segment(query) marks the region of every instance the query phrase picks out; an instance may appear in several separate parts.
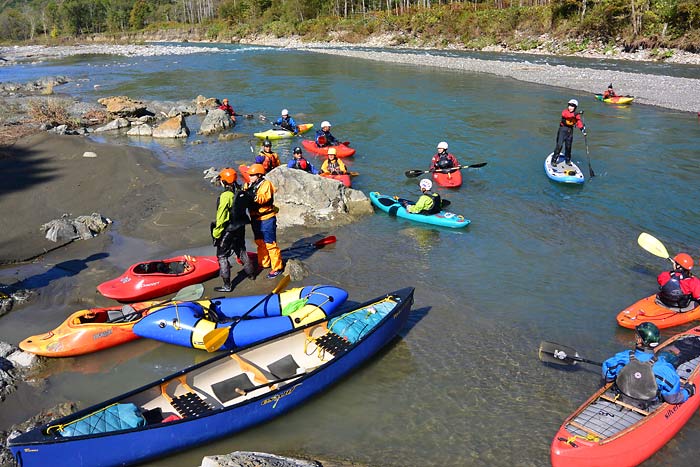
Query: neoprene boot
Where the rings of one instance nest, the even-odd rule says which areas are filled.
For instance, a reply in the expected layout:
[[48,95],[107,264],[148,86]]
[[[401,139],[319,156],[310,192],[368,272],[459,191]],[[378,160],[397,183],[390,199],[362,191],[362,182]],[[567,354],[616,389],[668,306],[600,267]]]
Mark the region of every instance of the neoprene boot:
[[231,292],[233,289],[232,285],[230,280],[224,280],[224,284],[225,285],[216,287],[213,289],[217,292]]

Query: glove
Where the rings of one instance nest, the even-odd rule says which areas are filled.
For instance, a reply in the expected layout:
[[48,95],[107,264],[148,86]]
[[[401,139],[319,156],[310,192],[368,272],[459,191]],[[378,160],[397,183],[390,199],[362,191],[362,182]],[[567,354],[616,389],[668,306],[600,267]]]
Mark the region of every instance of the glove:
[[682,389],[684,389],[687,391],[688,395],[689,398],[693,396],[695,394],[696,390],[694,383],[689,383],[687,382],[682,385]]

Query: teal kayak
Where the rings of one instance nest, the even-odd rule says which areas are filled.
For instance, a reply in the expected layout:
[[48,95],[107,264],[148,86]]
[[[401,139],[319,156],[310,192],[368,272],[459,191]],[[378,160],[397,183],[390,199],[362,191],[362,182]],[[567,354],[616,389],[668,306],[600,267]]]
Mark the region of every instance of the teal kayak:
[[440,226],[454,228],[463,228],[470,224],[471,221],[463,216],[451,212],[443,211],[436,214],[427,215],[410,213],[401,205],[402,199],[383,195],[378,192],[370,192],[369,196],[372,203],[377,207],[390,215],[414,221]]

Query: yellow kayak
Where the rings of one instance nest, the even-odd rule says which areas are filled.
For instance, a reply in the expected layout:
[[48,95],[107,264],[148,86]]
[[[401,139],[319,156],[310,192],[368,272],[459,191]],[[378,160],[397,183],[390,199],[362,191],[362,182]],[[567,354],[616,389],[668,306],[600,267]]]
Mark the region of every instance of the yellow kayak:
[[[261,132],[253,133],[256,138],[274,140],[280,139],[291,138],[295,136],[292,132],[280,128],[276,128]],[[302,134],[308,131],[314,126],[311,122],[306,124],[299,124],[299,133],[297,134]]]
[[602,94],[595,94],[595,98],[600,101],[607,103],[622,105],[626,104],[630,104],[634,100],[634,96],[616,96],[609,98],[604,99]]

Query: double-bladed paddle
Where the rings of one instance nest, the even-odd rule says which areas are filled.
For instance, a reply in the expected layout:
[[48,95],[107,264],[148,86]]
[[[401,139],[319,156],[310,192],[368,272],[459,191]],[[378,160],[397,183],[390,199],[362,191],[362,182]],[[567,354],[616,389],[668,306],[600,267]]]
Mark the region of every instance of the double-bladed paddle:
[[203,345],[208,352],[213,352],[217,350],[225,343],[236,324],[242,320],[273,295],[280,292],[285,289],[291,280],[289,275],[284,275],[282,278],[272,291],[242,315],[236,318],[230,326],[214,329],[203,336]]
[[451,173],[458,170],[472,168],[477,168],[484,167],[488,162],[479,163],[467,165],[461,165],[454,167],[446,169],[435,169],[423,170],[417,169],[413,170],[409,170],[405,172],[405,176],[409,178],[415,178],[423,174],[432,173]]
[[282,250],[284,252],[285,252],[297,249],[314,247],[318,249],[322,248],[327,245],[331,244],[336,243],[337,240],[335,236],[331,235],[323,238],[315,242],[306,244],[289,247]]
[[[661,241],[649,234],[644,232],[639,235],[637,242],[642,248],[656,256],[666,259],[670,261],[675,265],[677,265],[676,261],[670,256],[666,248]],[[690,275],[694,275],[693,274],[689,272]]]
[[541,361],[554,364],[572,366],[579,362],[592,364],[593,365],[602,366],[602,363],[580,357],[575,349],[556,343],[544,341],[540,342],[538,356]]
[[137,311],[132,305],[124,305],[121,309],[122,313],[126,316],[143,314],[146,311],[156,307],[161,306],[167,303],[177,301],[194,301],[199,299],[202,297],[204,290],[204,286],[201,284],[194,284],[185,287],[179,290],[174,297],[157,303],[146,308]]

